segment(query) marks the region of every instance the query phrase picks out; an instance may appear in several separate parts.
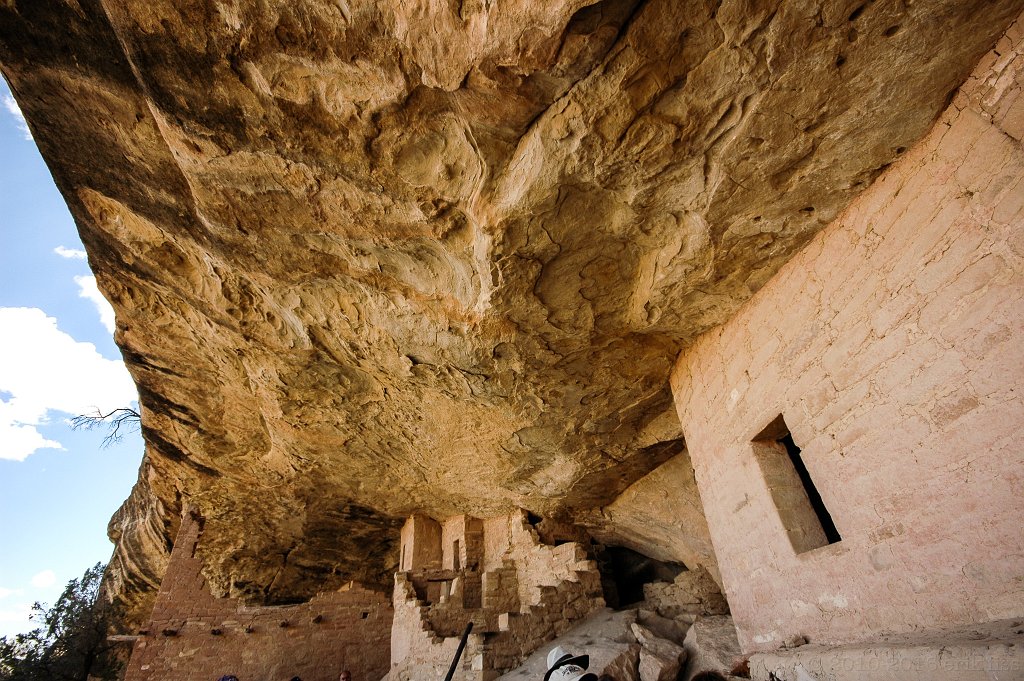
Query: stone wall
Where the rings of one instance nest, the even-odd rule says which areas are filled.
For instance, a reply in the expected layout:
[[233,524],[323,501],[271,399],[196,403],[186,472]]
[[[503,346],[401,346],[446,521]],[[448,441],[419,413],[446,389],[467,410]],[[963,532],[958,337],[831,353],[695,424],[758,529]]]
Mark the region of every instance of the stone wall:
[[[539,646],[563,633],[575,622],[604,605],[599,572],[582,544],[569,542],[556,546],[544,545],[522,511],[504,516],[483,520],[460,516],[440,523],[420,517],[410,518],[403,531],[403,544],[442,557],[443,568],[413,570],[397,573],[394,594],[395,619],[391,637],[392,663],[388,681],[412,681],[444,677],[467,621],[475,625],[454,680],[459,681],[487,681],[514,667]],[[428,549],[423,543],[438,543],[437,549]]]
[[[568,543],[540,553],[541,558],[530,563],[526,569],[518,571],[519,592],[523,593],[525,583],[530,599],[516,612],[499,615],[496,631],[487,637],[482,668],[496,672],[494,676],[517,667],[528,655],[542,645],[566,632],[576,622],[604,606],[600,575],[594,562],[587,559],[586,553],[579,544]],[[540,575],[545,574],[545,562],[554,574],[564,575],[553,584],[541,584]]]
[[400,570],[414,570],[441,567],[442,558],[441,547],[441,534],[442,530],[438,523],[429,517],[417,514],[410,517],[401,530],[401,537]]
[[384,595],[352,585],[335,592],[320,594],[300,606],[250,607],[234,599],[213,597],[201,573],[202,563],[193,555],[201,534],[201,522],[190,514],[185,515],[148,625],[134,646],[124,681],[209,681],[231,673],[244,681],[301,678],[305,681],[336,681],[341,670],[349,668],[355,681],[378,681],[388,670],[392,607]]
[[455,570],[466,569],[478,569],[483,559],[483,524],[481,520],[467,516],[461,515],[446,520],[442,527],[442,568]]
[[484,564],[482,568],[486,571],[501,568],[512,543],[512,525],[508,516],[500,516],[483,519],[484,531]]
[[705,615],[724,615],[729,614],[728,604],[713,577],[703,568],[681,572],[671,583],[659,581],[643,584],[644,601],[649,608],[655,609],[660,616],[692,623],[698,618]]
[[[524,513],[514,513],[507,517],[508,531],[500,533],[509,539],[505,556],[516,565],[520,611],[526,613],[531,606],[543,606],[549,589],[563,588],[566,583],[578,583],[583,579],[591,588],[590,577],[584,578],[584,574],[597,576],[596,597],[601,598],[599,575],[596,564],[588,560],[586,549],[577,542],[571,542],[551,547],[542,543],[537,532],[527,520]],[[603,601],[596,607],[603,607]]]
[[[440,635],[431,629],[430,618],[430,603],[418,598],[411,582],[405,573],[397,573],[394,598],[395,617],[391,635],[391,667],[386,681],[418,681],[422,679],[443,679],[456,653],[462,631],[450,636]],[[453,681],[481,681],[480,673],[471,669],[471,660],[477,656],[482,646],[482,636],[479,632],[471,635]]]
[[[770,281],[731,321],[700,338],[676,363],[673,389],[731,609],[745,650],[769,650],[798,635],[820,643],[853,642],[881,634],[1024,615],[1023,561],[1024,409],[1020,387],[1024,384],[1024,154],[1023,29],[1019,20],[978,67],[924,140],[908,151]],[[816,536],[810,502],[779,439],[788,430],[841,539]]]

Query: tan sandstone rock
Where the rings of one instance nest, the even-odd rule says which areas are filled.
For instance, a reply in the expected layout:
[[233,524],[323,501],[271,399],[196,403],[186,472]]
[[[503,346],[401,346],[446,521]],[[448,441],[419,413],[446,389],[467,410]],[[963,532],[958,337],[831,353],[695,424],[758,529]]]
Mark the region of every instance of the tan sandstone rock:
[[576,655],[588,654],[590,659],[588,671],[598,675],[607,675],[616,681],[640,681],[638,667],[641,648],[631,631],[637,616],[637,611],[630,609],[619,611],[601,609],[558,638],[547,643],[526,659],[519,668],[500,677],[497,681],[532,681],[543,678],[547,669],[546,658],[549,651],[556,645]]
[[638,610],[637,623],[649,630],[658,637],[679,643],[684,640],[689,624],[676,619],[664,617],[652,610],[642,608]]
[[[676,355],[696,335],[724,321],[800,247],[929,128],[948,96],[1021,8],[1020,0],[863,3],[859,0],[682,2],[655,0],[461,2],[85,0],[0,1],[0,64],[79,227],[101,289],[117,310],[117,341],[139,386],[147,450],[139,484],[111,527],[118,544],[114,573],[135,608],[159,577],[182,506],[196,503],[208,521],[201,556],[214,591],[273,603],[300,599],[351,579],[384,585],[396,563],[400,519],[412,512],[490,516],[516,507],[568,519],[606,508],[601,531],[620,538],[651,512],[614,502],[621,492],[685,448],[672,418],[668,374]],[[675,560],[710,566],[706,531],[695,517],[692,537],[670,548]],[[658,552],[660,531],[636,538],[635,547]]]
[[656,635],[650,630],[639,624],[633,623],[630,628],[641,646],[639,658],[638,671],[641,681],[674,681],[687,657],[687,653],[684,647],[674,642]]
[[726,599],[708,572],[699,566],[697,569],[681,572],[671,583],[661,582],[653,582],[644,585],[645,602],[656,610],[658,614],[664,617],[693,622],[696,617],[703,615],[719,615],[728,614],[729,610]]
[[709,616],[699,618],[688,630],[683,646],[687,652],[688,660],[685,670],[685,680],[689,681],[695,675],[702,671],[712,671],[727,675],[744,661],[738,640],[735,626],[730,616]]

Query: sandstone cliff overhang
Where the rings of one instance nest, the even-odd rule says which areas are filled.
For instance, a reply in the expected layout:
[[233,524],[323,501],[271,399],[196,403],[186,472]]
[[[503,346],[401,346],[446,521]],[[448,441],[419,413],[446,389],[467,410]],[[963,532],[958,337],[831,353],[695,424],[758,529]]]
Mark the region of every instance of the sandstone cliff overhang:
[[518,506],[548,516],[571,516],[609,504],[630,484],[684,449],[666,378],[679,349],[728,317],[816,232],[927,130],[976,62],[1024,6],[1020,0],[688,2],[650,0],[459,2],[85,0],[0,0],[0,63],[79,226],[100,286],[117,311],[117,340],[140,390],[147,450],[137,488],[115,522],[121,576],[131,594],[156,583],[183,503],[198,503],[208,520],[203,555],[215,589],[275,601],[299,599],[347,578],[379,583],[398,560],[393,542],[408,513],[492,515]]

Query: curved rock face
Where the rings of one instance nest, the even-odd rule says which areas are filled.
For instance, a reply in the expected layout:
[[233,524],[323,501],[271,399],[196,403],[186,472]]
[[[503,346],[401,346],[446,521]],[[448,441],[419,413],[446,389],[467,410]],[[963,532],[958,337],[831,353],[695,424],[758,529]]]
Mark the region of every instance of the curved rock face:
[[144,460],[139,477],[130,495],[110,520],[107,533],[115,547],[104,575],[103,587],[108,595],[122,606],[125,618],[132,624],[141,624],[141,620],[147,616],[169,562],[172,545],[166,533],[170,518],[160,498],[148,484],[152,473],[148,460]]
[[0,62],[77,221],[101,287],[119,313],[117,339],[140,388],[147,448],[144,476],[117,523],[124,558],[129,584],[151,584],[184,499],[199,505],[208,520],[202,550],[215,589],[276,601],[296,599],[349,578],[378,583],[398,560],[393,542],[407,513],[494,515],[515,506],[565,518],[611,503],[621,491],[685,447],[672,415],[667,373],[680,347],[726,318],[902,151],[927,131],[951,92],[1024,4],[1019,0],[700,2],[617,0],[498,1],[220,0],[0,0]]

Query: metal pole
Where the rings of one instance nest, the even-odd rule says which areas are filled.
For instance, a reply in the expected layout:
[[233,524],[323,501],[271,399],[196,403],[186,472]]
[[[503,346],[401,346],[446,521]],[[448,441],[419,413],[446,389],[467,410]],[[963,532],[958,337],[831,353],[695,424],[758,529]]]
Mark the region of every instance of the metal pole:
[[473,626],[472,620],[467,624],[461,639],[454,658],[444,681],[452,681],[459,661],[466,645],[468,638]]

